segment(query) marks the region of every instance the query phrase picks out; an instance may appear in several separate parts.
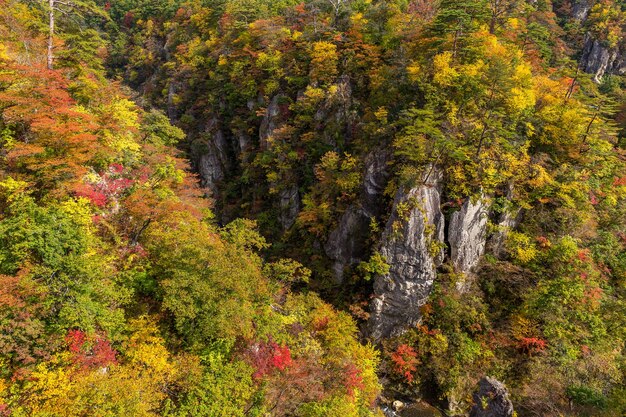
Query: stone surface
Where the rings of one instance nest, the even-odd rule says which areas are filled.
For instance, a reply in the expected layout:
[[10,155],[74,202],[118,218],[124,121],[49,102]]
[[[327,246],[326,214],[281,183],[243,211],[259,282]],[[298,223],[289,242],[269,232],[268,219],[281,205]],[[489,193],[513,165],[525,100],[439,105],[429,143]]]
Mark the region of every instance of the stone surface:
[[622,75],[626,74],[626,52],[617,48],[610,48],[598,40],[593,38],[589,33],[585,38],[585,42],[581,58],[581,67],[586,73],[593,74],[593,78],[596,83],[601,82],[603,76],[609,74],[618,75]]
[[279,195],[280,201],[280,219],[283,230],[288,230],[295,222],[300,211],[300,197],[298,187],[294,185],[294,186],[288,188],[280,191]]
[[511,201],[513,197],[513,186],[511,183],[507,190],[506,197],[509,203],[507,207],[498,215],[496,222],[496,228],[494,232],[491,236],[488,243],[488,248],[489,252],[498,258],[503,258],[505,254],[506,248],[505,249],[506,238],[509,232],[517,227],[519,223],[521,215],[521,210],[517,207],[513,207]]
[[470,412],[470,417],[512,417],[514,412],[513,405],[509,397],[508,392],[504,384],[493,378],[485,377],[479,381],[479,389],[473,396],[474,404]]
[[390,267],[389,274],[375,277],[374,290],[375,296],[372,302],[369,324],[370,337],[375,340],[400,334],[409,326],[416,324],[420,318],[419,307],[424,304],[432,289],[433,282],[436,276],[436,268],[439,256],[431,254],[431,241],[443,239],[444,217],[440,208],[440,198],[442,175],[436,168],[430,174],[424,183],[409,190],[400,189],[394,200],[393,210],[383,234],[380,252],[386,259]]
[[219,126],[217,119],[211,119],[208,124],[206,129],[206,133],[209,138],[197,160],[197,168],[202,180],[202,185],[210,190],[213,195],[216,195],[218,191],[217,186],[218,182],[224,179],[227,170],[229,166],[229,160],[227,150],[227,143],[223,133]]
[[405,406],[403,402],[398,400],[394,400],[396,401],[393,401],[392,406],[395,411],[400,411]]
[[237,130],[233,132],[236,142],[237,147],[237,151],[240,155],[250,151],[252,146],[252,139],[245,131],[241,130]]
[[385,151],[371,153],[366,160],[363,181],[362,190],[359,201],[348,208],[341,217],[336,228],[332,230],[324,246],[325,253],[333,262],[333,270],[336,282],[342,283],[345,268],[362,262],[367,254],[370,223],[372,218],[380,214],[381,208],[380,200],[388,177],[386,166],[388,155]]
[[362,205],[369,213],[378,213],[380,210],[380,197],[384,191],[389,177],[389,173],[387,167],[387,163],[390,157],[388,150],[379,150],[370,154],[366,159],[363,180]]
[[[584,39],[584,43],[580,60],[580,68],[587,73],[592,74],[595,82],[599,83],[605,75],[611,74],[616,75],[622,75],[626,73],[626,51],[623,44],[615,47],[610,47],[606,43],[594,38],[591,33],[587,33]],[[592,0],[572,0],[569,14],[572,20],[583,26],[587,19],[592,8],[596,1]]]
[[273,97],[267,107],[259,128],[259,145],[261,150],[266,150],[268,146],[267,140],[272,135],[274,130],[279,126],[281,113],[279,104],[283,96],[279,94]]
[[468,273],[477,265],[481,256],[485,253],[486,235],[486,229],[488,218],[488,207],[482,198],[473,202],[471,198],[467,198],[460,210],[453,213],[450,217],[450,221],[448,229],[448,240],[450,247],[450,259],[457,272]]
[[593,4],[593,0],[574,0],[572,5],[571,12],[571,16],[576,20],[580,22],[584,21],[587,17],[590,10]]
[[330,234],[324,246],[324,250],[326,254],[333,262],[333,271],[336,283],[341,283],[343,280],[345,268],[357,264],[362,260],[367,248],[366,243],[369,233],[369,224],[371,218],[365,210],[357,205],[353,205],[346,210],[341,217],[337,226]]

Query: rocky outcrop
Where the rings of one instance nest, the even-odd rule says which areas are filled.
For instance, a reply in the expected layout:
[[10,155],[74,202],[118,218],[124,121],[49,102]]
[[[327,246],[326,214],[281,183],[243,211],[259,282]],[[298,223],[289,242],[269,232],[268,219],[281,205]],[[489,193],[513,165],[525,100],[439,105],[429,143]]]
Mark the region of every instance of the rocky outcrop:
[[387,183],[389,176],[387,164],[390,157],[388,150],[379,150],[372,153],[366,158],[362,190],[362,205],[368,213],[377,214],[380,212],[380,198],[383,193]]
[[440,208],[440,199],[442,176],[441,172],[435,168],[422,184],[407,191],[402,189],[398,191],[394,200],[393,210],[383,234],[380,252],[385,258],[390,267],[389,273],[375,278],[374,288],[375,296],[372,302],[369,326],[370,337],[374,340],[399,334],[409,326],[416,324],[420,318],[419,307],[424,304],[431,291],[436,272],[438,254],[432,254],[432,240],[443,241],[444,217]]
[[234,130],[233,133],[236,143],[237,152],[240,156],[250,151],[252,146],[252,139],[245,131],[241,130]]
[[349,76],[343,75],[337,81],[329,91],[327,96],[318,108],[315,114],[314,119],[317,129],[322,132],[325,143],[334,147],[342,146],[351,141],[352,131],[351,126],[355,123],[357,118],[352,108],[352,89]]
[[473,396],[474,404],[470,412],[470,417],[512,417],[514,413],[513,405],[509,397],[508,392],[504,384],[493,378],[485,377],[479,381],[479,390]]
[[388,178],[387,165],[388,152],[380,151],[370,154],[366,160],[362,190],[359,202],[350,206],[342,215],[337,226],[330,234],[324,246],[325,253],[333,262],[333,272],[337,283],[342,283],[345,269],[362,261],[367,254],[367,241],[369,237],[371,219],[379,215],[381,209],[380,200]]
[[626,52],[621,51],[617,48],[610,48],[600,41],[588,34],[585,39],[585,43],[581,59],[581,68],[586,72],[593,75],[594,82],[599,83],[605,74],[609,74],[622,75],[626,73]]
[[468,273],[476,266],[485,251],[486,237],[486,229],[488,218],[488,205],[482,198],[475,201],[468,197],[459,211],[452,213],[448,229],[448,240],[450,247],[450,259],[457,272]]
[[300,197],[298,187],[295,185],[280,191],[279,195],[280,201],[280,220],[283,230],[288,230],[295,222],[300,211]]
[[281,114],[280,102],[285,97],[279,94],[273,97],[267,107],[259,128],[259,145],[261,150],[266,150],[268,146],[267,140],[273,133],[275,129],[280,126]]
[[[608,74],[617,75],[622,75],[626,73],[626,51],[623,44],[616,46],[610,46],[601,40],[596,38],[590,32],[585,35],[580,58],[579,69],[589,74],[593,74],[593,79],[596,83],[600,83],[603,77]],[[593,0],[572,0],[570,8],[561,10],[566,12],[566,20],[585,27],[584,25],[592,8],[597,2]]]
[[513,186],[511,183],[507,189],[506,198],[508,203],[501,213],[500,212],[495,221],[495,229],[488,242],[488,251],[496,257],[502,259],[505,255],[505,244],[508,233],[519,225],[521,214],[520,208],[513,206],[512,202],[513,196]]
[[571,17],[580,22],[585,21],[594,2],[591,0],[574,0],[574,1],[571,7]]
[[207,127],[206,132],[207,142],[203,143],[199,151],[199,156],[196,158],[198,171],[202,180],[202,185],[208,189],[215,196],[218,191],[217,186],[218,182],[224,179],[226,172],[230,166],[227,150],[227,143],[223,133],[219,126],[217,119],[211,119]]
[[345,269],[362,261],[367,249],[366,243],[369,235],[369,225],[371,218],[369,214],[361,207],[353,205],[346,210],[341,217],[337,226],[330,234],[324,246],[324,250],[326,254],[333,262],[332,268],[336,283],[341,283],[344,277]]
[[318,109],[314,117],[315,121],[327,123],[331,117],[336,121],[342,123],[346,121],[352,101],[352,89],[350,83],[350,78],[346,75],[342,75],[334,85],[334,93],[327,98]]

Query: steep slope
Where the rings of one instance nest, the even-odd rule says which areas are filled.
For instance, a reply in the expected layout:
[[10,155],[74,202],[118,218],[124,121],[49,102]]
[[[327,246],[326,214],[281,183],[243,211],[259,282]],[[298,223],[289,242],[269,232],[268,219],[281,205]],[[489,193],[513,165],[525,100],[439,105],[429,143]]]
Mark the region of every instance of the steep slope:
[[[77,65],[54,59],[55,70],[46,69],[45,40],[34,23],[41,16],[36,6],[9,1],[0,10],[0,362],[0,416],[198,416],[299,415],[303,416],[350,415],[376,415],[374,403],[380,389],[375,372],[379,358],[372,347],[357,343],[355,322],[301,287],[311,272],[288,258],[265,263],[257,253],[268,245],[255,229],[255,222],[239,219],[221,228],[214,224],[208,202],[174,145],[185,137],[160,111],[143,111],[128,99],[120,86],[101,77],[96,56]],[[69,42],[66,32],[59,32],[54,54],[59,57]]]
[[[492,387],[504,399],[504,380],[518,415],[619,415],[625,408],[624,399],[626,174],[622,65],[624,15],[622,1],[516,0],[311,1],[225,0],[210,2],[146,2],[136,0],[101,4],[112,20],[83,22],[99,36],[107,52],[84,46],[74,25],[61,26],[58,36],[70,53],[58,54],[59,72],[48,73],[74,101],[59,107],[51,103],[43,113],[30,105],[30,97],[47,97],[47,91],[19,90],[29,83],[13,82],[18,67],[6,79],[4,123],[30,127],[8,130],[7,165],[35,185],[36,199],[86,196],[99,223],[116,232],[104,241],[147,251],[131,290],[135,297],[123,314],[160,311],[173,356],[181,351],[202,358],[202,389],[208,389],[217,375],[207,371],[214,358],[247,367],[245,387],[227,400],[215,400],[235,386],[238,370],[225,369],[221,387],[204,397],[192,389],[168,397],[180,415],[217,414],[207,403],[233,403],[240,414],[249,406],[274,415],[340,415],[366,411],[377,395],[374,350],[355,343],[353,323],[345,312],[336,313],[308,292],[314,290],[359,321],[361,340],[375,342],[383,358],[377,373],[386,390],[378,402],[414,401],[423,395],[452,415],[475,414],[486,407],[475,400]],[[66,58],[106,56],[106,71],[132,87],[146,112],[116,96],[119,90],[103,80],[100,66]],[[52,152],[44,164],[38,159],[42,149],[56,149],[55,134],[39,134],[56,110],[72,117],[71,126],[61,117],[69,154]],[[175,141],[200,177],[202,189],[183,178],[184,167],[171,154]],[[218,227],[196,212],[206,206],[198,192],[212,196]],[[99,323],[60,325],[71,328],[114,331]],[[16,60],[26,59],[26,48],[17,41],[11,45]],[[27,25],[11,13],[4,19],[22,32]],[[185,134],[171,127],[153,107],[160,108]],[[12,2],[42,20],[42,10]],[[119,300],[97,311],[119,311]],[[23,247],[18,237],[5,247]],[[509,401],[493,400],[510,412]],[[27,262],[10,254],[7,262]],[[33,145],[31,131],[43,142]]]
[[[520,415],[546,415],[615,412],[623,389],[623,372],[619,366],[623,343],[623,313],[624,269],[624,157],[619,100],[623,97],[621,78],[622,4],[615,1],[379,1],[307,2],[297,4],[250,1],[213,4],[180,3],[150,14],[141,4],[112,5],[120,23],[109,71],[121,75],[150,102],[167,109],[188,136],[185,147],[216,201],[218,217],[226,221],[237,216],[256,218],[262,233],[275,243],[268,257],[290,254],[314,271],[310,285],[361,320],[363,335],[380,343],[386,356],[380,373],[389,396],[417,397],[416,383],[446,400],[441,404],[454,414],[466,413],[473,405],[467,401],[481,376],[486,374],[506,380]],[[130,59],[120,62],[125,50],[131,50]],[[150,59],[135,58],[148,49]]]

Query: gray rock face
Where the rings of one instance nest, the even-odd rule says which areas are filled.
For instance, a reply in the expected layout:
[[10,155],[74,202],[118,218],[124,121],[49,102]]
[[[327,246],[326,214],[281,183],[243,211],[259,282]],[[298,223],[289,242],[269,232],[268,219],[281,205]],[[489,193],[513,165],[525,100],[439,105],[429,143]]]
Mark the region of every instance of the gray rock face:
[[433,282],[436,276],[437,256],[431,255],[431,241],[436,240],[443,240],[444,218],[440,208],[440,198],[442,175],[438,170],[434,170],[422,185],[415,187],[408,191],[399,190],[394,200],[393,211],[384,231],[380,251],[390,266],[388,275],[376,277],[374,285],[375,298],[372,302],[369,326],[372,339],[377,340],[402,333],[407,327],[416,324],[420,318],[419,307],[424,304],[431,291]]
[[497,225],[497,229],[492,236],[489,245],[490,252],[497,258],[502,258],[505,253],[505,243],[508,232],[516,227],[519,223],[518,219],[519,217],[519,210],[512,211],[507,211],[501,214]]
[[298,188],[296,185],[280,191],[279,195],[280,201],[280,219],[283,230],[288,230],[295,222],[300,211],[300,198]]
[[488,205],[482,200],[473,202],[468,198],[459,211],[452,213],[448,230],[448,240],[451,250],[450,255],[451,261],[455,268],[459,272],[466,273],[470,272],[472,268],[476,266],[485,251],[486,237],[486,229],[488,218]]
[[252,146],[252,139],[245,131],[239,130],[233,131],[233,133],[236,140],[237,150],[240,156],[250,150]]
[[342,282],[345,268],[356,264],[363,260],[367,251],[367,240],[369,236],[369,227],[371,219],[380,213],[380,198],[383,192],[388,176],[386,164],[388,156],[386,152],[377,152],[370,155],[366,160],[364,176],[360,201],[347,209],[341,217],[337,226],[330,234],[324,246],[325,253],[333,262],[333,270],[337,284]]
[[389,158],[388,152],[382,150],[373,153],[368,156],[365,163],[365,170],[363,178],[363,187],[362,204],[369,213],[377,213],[380,211],[379,202],[380,197],[383,193],[389,177],[389,173],[387,167],[387,162]]
[[500,382],[493,378],[485,377],[479,381],[479,390],[473,395],[474,405],[470,412],[470,417],[512,417],[514,412],[513,405],[509,397],[506,387]]
[[[589,32],[585,36],[583,49],[580,61],[580,68],[587,73],[592,74],[595,82],[599,83],[606,74],[622,75],[626,73],[626,51],[621,47],[617,47],[611,48],[599,40],[594,38]],[[581,24],[586,21],[592,8],[596,1],[592,0],[572,0],[570,15],[573,20]]]
[[571,14],[574,19],[580,22],[584,21],[587,17],[590,10],[594,2],[590,0],[575,0],[572,5]]
[[227,143],[223,133],[218,124],[217,119],[212,119],[209,123],[206,130],[209,137],[208,143],[206,143],[206,148],[200,155],[198,159],[198,171],[202,180],[203,186],[209,189],[214,196],[218,193],[217,183],[224,179],[226,172],[230,165],[227,150]]
[[[354,118],[351,112],[352,100],[352,90],[349,76],[343,75],[337,81],[334,86],[336,88],[334,93],[325,99],[316,112],[314,119],[320,126],[331,124],[344,127],[352,122]],[[327,143],[336,145],[334,136],[326,136]],[[349,138],[342,137],[344,141]]]
[[359,207],[355,206],[350,206],[344,213],[340,219],[338,226],[331,232],[328,239],[324,245],[324,251],[329,258],[334,261],[332,269],[337,283],[342,283],[344,276],[344,271],[346,267],[354,265],[361,261],[366,249],[366,241],[368,236],[370,217],[366,211]]
[[279,94],[273,97],[266,109],[265,114],[261,122],[259,129],[259,143],[261,150],[267,149],[268,145],[267,141],[277,127],[279,127],[280,119],[280,112],[281,114],[279,103],[283,96]]
[[[519,225],[521,214],[521,210],[516,207],[507,207],[498,217],[495,231],[492,235],[488,243],[488,251],[498,258],[502,258],[505,254],[505,244],[508,233]],[[513,199],[513,186],[511,183],[507,190],[506,198],[509,202]]]
[[626,73],[626,51],[620,51],[619,48],[609,48],[600,41],[592,38],[588,33],[585,39],[585,43],[581,60],[581,66],[584,71],[592,75],[595,82],[599,83],[605,74],[609,74],[622,75]]

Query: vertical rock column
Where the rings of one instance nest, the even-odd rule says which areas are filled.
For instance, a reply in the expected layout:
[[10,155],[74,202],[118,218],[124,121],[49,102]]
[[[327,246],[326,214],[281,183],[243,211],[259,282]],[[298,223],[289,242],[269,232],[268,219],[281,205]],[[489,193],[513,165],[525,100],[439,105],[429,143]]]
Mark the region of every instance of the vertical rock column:
[[508,391],[504,385],[496,379],[488,377],[483,377],[479,382],[479,390],[473,395],[474,405],[470,412],[470,417],[512,417],[514,413],[513,405],[509,397]]
[[436,267],[441,261],[441,254],[434,251],[433,241],[443,241],[444,225],[444,217],[440,208],[440,200],[442,173],[434,168],[421,184],[409,190],[400,189],[394,198],[393,211],[384,231],[380,250],[390,267],[389,274],[376,277],[374,286],[375,296],[371,306],[371,314],[369,323],[370,337],[375,340],[399,334],[409,326],[416,324],[420,318],[419,307],[425,303],[432,289],[433,282],[436,276]]
[[227,151],[228,145],[219,124],[218,118],[212,118],[207,125],[206,132],[208,139],[205,149],[198,158],[198,171],[202,179],[203,186],[209,189],[213,197],[217,196],[218,190],[217,184],[224,179],[226,172],[230,167],[230,163]]
[[[488,205],[483,198],[473,201],[468,197],[460,210],[453,213],[450,217],[450,223],[448,229],[448,242],[450,246],[450,260],[456,271],[464,275],[470,274],[472,270],[478,263],[485,252],[486,240],[486,229],[488,218]],[[457,289],[464,293],[469,280],[463,279],[457,285]]]
[[488,218],[488,206],[482,198],[473,202],[469,197],[462,206],[460,210],[452,213],[448,230],[448,239],[451,251],[450,255],[452,263],[457,271],[465,273],[469,272],[478,262],[485,251],[486,233],[486,229]]

